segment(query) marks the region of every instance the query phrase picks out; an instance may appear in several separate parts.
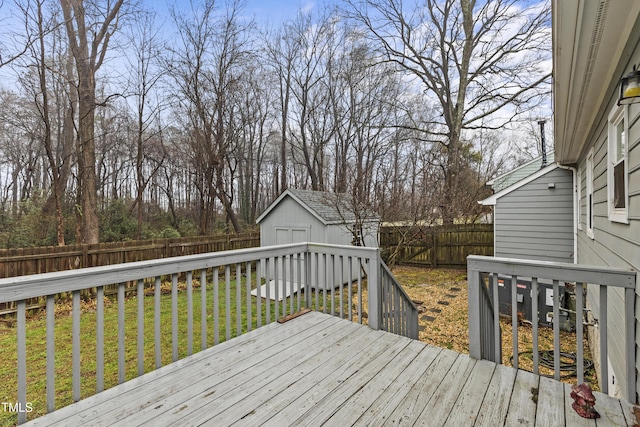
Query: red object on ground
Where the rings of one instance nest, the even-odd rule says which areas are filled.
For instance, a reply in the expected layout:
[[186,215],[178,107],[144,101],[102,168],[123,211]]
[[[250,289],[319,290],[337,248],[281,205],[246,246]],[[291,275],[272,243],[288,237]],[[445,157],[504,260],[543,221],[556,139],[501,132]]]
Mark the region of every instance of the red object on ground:
[[581,383],[583,384],[571,386],[572,391],[570,395],[574,400],[572,407],[582,418],[593,419],[600,418],[600,414],[595,409],[595,402],[596,400],[588,383]]

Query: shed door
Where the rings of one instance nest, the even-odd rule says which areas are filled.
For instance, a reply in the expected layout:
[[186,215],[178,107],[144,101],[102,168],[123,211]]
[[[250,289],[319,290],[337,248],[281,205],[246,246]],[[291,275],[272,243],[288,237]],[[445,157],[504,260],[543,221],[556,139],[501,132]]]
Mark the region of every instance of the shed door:
[[306,242],[309,241],[310,236],[310,232],[309,227],[294,227],[276,226],[275,229],[276,241],[276,245]]

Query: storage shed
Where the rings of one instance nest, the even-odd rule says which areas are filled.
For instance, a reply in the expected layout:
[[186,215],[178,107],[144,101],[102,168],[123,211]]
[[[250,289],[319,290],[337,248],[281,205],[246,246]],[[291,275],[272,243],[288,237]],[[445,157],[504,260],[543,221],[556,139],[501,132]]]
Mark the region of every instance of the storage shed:
[[[260,234],[261,246],[265,246],[305,242],[378,247],[380,221],[378,216],[370,210],[354,206],[348,194],[332,193],[307,190],[287,189],[260,215],[256,222],[260,225]],[[350,281],[357,278],[360,266],[351,265],[351,275],[345,259],[342,268],[336,267],[334,271],[334,277],[329,276],[325,278],[327,267],[324,263],[340,261],[336,260],[321,259],[316,261],[320,264],[320,269],[316,272],[317,265],[315,259],[312,265],[312,274],[318,274],[321,283],[328,288],[340,286],[342,271],[345,275],[345,280]],[[294,277],[293,281],[276,279],[269,281],[270,289],[269,294],[271,299],[281,299],[298,289],[298,285],[304,288],[304,283]],[[288,267],[277,266],[277,270],[271,265],[268,271],[262,272],[269,278],[281,278],[289,271]],[[266,296],[266,285],[262,287],[260,295]],[[252,293],[256,295],[255,289]],[[277,292],[278,297],[274,298]]]
[[349,245],[353,244],[370,247],[377,247],[380,221],[378,216],[369,210],[359,208],[357,213],[349,201],[349,196],[345,194],[306,190],[287,189],[260,215],[256,222],[260,225],[261,246],[265,246],[301,242],[310,242]]
[[493,186],[495,194],[478,203],[493,206],[494,222],[494,254],[498,257],[504,257],[573,263],[575,251],[574,226],[574,187],[572,171],[561,167],[554,163],[541,168],[540,157],[488,183]]

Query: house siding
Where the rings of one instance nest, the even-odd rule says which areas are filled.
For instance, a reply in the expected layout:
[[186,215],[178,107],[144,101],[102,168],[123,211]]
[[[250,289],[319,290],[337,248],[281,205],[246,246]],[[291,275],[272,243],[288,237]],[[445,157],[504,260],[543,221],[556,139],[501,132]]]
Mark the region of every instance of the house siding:
[[[495,256],[561,262],[573,262],[574,251],[573,228],[573,206],[572,202],[573,182],[572,172],[561,168],[557,168],[496,200],[494,225],[495,245]],[[549,188],[550,183],[555,184],[555,188]]]
[[[611,221],[608,216],[608,177],[607,170],[608,148],[608,114],[614,107],[617,100],[617,93],[611,93],[608,103],[601,111],[599,118],[590,133],[590,137],[584,151],[581,155],[577,166],[581,173],[580,187],[582,196],[580,201],[580,228],[577,235],[578,263],[585,264],[607,266],[636,270],[640,268],[640,104],[629,105],[627,146],[628,194],[628,224]],[[609,361],[613,370],[607,380],[621,390],[625,390],[628,379],[624,377],[625,348],[623,311],[624,303],[622,289],[609,289],[607,308],[609,315],[608,343],[609,353]],[[593,149],[594,161],[593,189],[594,205],[593,238],[587,236],[586,159],[590,149]],[[636,322],[635,328],[636,338],[635,362],[636,370],[640,369],[640,364],[638,344],[639,338],[640,299],[636,288],[635,316]],[[588,286],[588,303],[594,317],[598,317],[597,287]],[[632,65],[640,60],[640,50],[637,50],[625,68],[631,69]],[[636,387],[640,388],[636,374]],[[611,375],[615,375],[615,381],[612,381]]]

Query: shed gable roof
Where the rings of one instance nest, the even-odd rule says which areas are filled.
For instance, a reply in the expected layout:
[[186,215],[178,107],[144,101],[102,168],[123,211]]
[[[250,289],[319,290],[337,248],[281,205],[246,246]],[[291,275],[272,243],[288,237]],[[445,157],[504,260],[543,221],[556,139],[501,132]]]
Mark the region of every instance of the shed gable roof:
[[[258,225],[285,197],[289,197],[294,200],[325,225],[334,224],[340,224],[346,222],[351,222],[356,220],[356,216],[348,200],[348,195],[345,193],[332,193],[319,191],[292,189],[287,189],[260,215],[256,222]],[[377,220],[377,215],[366,209],[364,221],[375,219]]]
[[[495,193],[497,193],[542,169],[542,158],[541,156],[523,164],[516,168],[486,183],[490,185]],[[554,152],[550,152],[547,156],[547,165],[553,164],[555,160]]]
[[554,163],[542,169],[538,170],[534,173],[495,193],[491,196],[483,200],[477,203],[487,206],[488,205],[490,206],[495,205],[498,199],[516,190],[546,174],[560,167],[558,164]]

